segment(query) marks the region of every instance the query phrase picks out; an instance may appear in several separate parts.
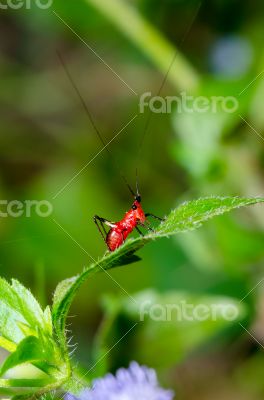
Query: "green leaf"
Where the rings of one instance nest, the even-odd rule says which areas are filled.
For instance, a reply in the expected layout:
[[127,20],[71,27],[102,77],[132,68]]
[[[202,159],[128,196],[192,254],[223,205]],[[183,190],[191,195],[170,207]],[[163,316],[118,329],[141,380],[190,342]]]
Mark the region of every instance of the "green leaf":
[[6,371],[19,365],[25,363],[31,363],[39,361],[43,361],[47,362],[49,357],[47,350],[43,347],[43,343],[35,336],[28,336],[23,340],[19,343],[16,349],[4,362],[2,366],[0,371],[0,375],[3,375]]
[[32,329],[30,326],[19,321],[17,321],[17,324],[21,331],[25,336],[37,336],[37,334],[36,330]]
[[60,348],[53,335],[51,312],[49,306],[43,312],[37,301],[29,290],[27,289],[17,281],[13,280],[11,285],[5,280],[0,278],[0,345],[11,353],[4,362],[0,370],[0,375],[4,374],[7,370],[23,363],[33,363],[35,367],[47,374],[58,382],[64,381],[70,372],[68,357],[67,353]]
[[[18,325],[18,322],[26,323],[25,319],[14,309],[9,307],[5,304],[1,298],[0,299],[0,334],[6,339],[15,344],[15,343],[19,343],[24,337],[24,335],[21,331]],[[0,291],[1,289],[1,284],[0,286]]]
[[45,322],[43,312],[39,304],[31,292],[22,285],[16,280],[12,280],[12,290],[16,293],[17,297],[18,304],[17,308],[27,321],[31,327],[38,327],[45,330]]
[[24,316],[19,313],[18,309],[19,307],[17,295],[7,281],[1,278],[0,279],[0,332],[2,336],[14,343],[18,343],[24,336],[18,326],[17,321],[25,323],[27,322],[24,317]]
[[52,319],[51,310],[49,306],[48,305],[44,311],[44,321],[46,330],[49,332],[50,336],[52,336],[53,330]]
[[0,337],[0,347],[1,347],[10,352],[11,352],[15,351],[17,346],[15,344],[3,337]]
[[37,336],[37,332],[41,330],[49,335],[52,335],[52,326],[50,312],[48,308],[43,312],[37,301],[28,289],[27,289],[17,281],[13,280],[11,285],[6,281],[0,277],[0,334],[7,340],[14,344],[19,343],[25,336],[32,335]]
[[196,229],[200,227],[202,223],[214,217],[225,213],[237,208],[254,204],[264,202],[264,198],[250,198],[228,197],[210,197],[184,203],[170,213],[165,222],[161,224],[157,231],[151,236],[155,237],[168,236],[176,233],[188,231]]
[[94,273],[103,270],[107,270],[125,264],[133,257],[135,252],[141,248],[147,243],[158,238],[165,237],[199,228],[204,222],[216,216],[240,207],[264,202],[264,198],[249,198],[227,197],[208,197],[184,203],[170,213],[164,222],[162,222],[156,231],[145,236],[127,240],[125,244],[112,253],[107,253],[102,259],[86,268],[81,274],[61,282],[57,287],[54,296],[52,315],[55,328],[58,335],[63,339],[65,324],[67,313],[75,295],[79,288],[88,277]]

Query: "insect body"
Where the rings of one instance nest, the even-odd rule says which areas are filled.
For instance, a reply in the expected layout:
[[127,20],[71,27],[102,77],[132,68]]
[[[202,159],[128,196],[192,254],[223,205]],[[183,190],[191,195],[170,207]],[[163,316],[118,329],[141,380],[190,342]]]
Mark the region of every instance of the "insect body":
[[[148,225],[147,217],[151,216],[159,220],[163,220],[149,213],[145,214],[141,205],[141,196],[137,194],[131,208],[125,215],[123,219],[118,222],[111,222],[105,219],[98,216],[93,217],[96,224],[107,246],[110,251],[114,251],[124,243],[129,234],[133,232],[135,228],[141,236],[142,234],[138,226],[142,226],[148,230],[153,231]],[[109,226],[110,229],[107,234],[104,225]]]

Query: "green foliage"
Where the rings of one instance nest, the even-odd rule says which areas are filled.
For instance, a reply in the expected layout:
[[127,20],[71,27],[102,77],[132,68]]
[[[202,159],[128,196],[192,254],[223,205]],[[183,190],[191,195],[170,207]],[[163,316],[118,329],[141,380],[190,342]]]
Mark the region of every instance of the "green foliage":
[[[83,0],[76,2],[56,0],[48,11],[36,6],[5,10],[0,15],[7,32],[11,20],[12,40],[4,34],[1,55],[1,102],[4,108],[0,139],[1,167],[1,198],[51,199],[59,189],[87,163],[87,157],[98,152],[98,139],[90,131],[83,111],[76,102],[56,60],[54,44],[60,44],[79,87],[83,88],[86,99],[107,142],[138,108],[138,97],[128,94],[135,91],[139,94],[150,90],[156,95],[162,81],[167,82],[160,93],[179,96],[181,89],[187,94],[205,98],[234,96],[239,102],[237,112],[188,110],[169,115],[153,115],[140,162],[140,181],[145,200],[152,199],[158,216],[174,202],[175,193],[198,198],[208,194],[235,193],[243,197],[263,193],[263,156],[261,136],[264,128],[263,95],[263,2],[253,9],[245,4],[238,8],[233,2],[212,1],[208,7],[202,4],[196,16],[199,0],[188,2],[164,1],[153,7],[153,0]],[[180,301],[184,298],[195,303],[228,302],[237,305],[233,297],[246,299],[239,306],[238,321],[246,315],[245,326],[255,317],[254,326],[261,327],[258,293],[263,261],[263,211],[261,207],[250,210],[246,220],[227,215],[200,231],[177,236],[173,241],[161,241],[144,252],[144,268],[120,272],[122,283],[130,293],[136,287],[154,286],[156,290],[133,295],[138,305],[119,297],[109,299],[106,305],[106,316],[96,344],[95,363],[104,356],[125,331],[138,321],[137,307],[146,297],[161,304]],[[161,237],[195,229],[208,219],[237,207],[252,204],[263,199],[225,199],[214,198],[185,203],[172,212],[156,231],[142,238],[132,239],[114,253],[107,254],[78,275],[61,282],[57,287],[52,308],[42,309],[31,293],[15,280],[10,284],[0,279],[0,346],[11,353],[2,366],[0,394],[5,398],[22,393],[24,387],[31,388],[31,393],[45,393],[62,385],[65,390],[72,387],[68,381],[71,371],[65,326],[69,309],[80,287],[92,274],[139,260],[136,252],[149,242]],[[221,340],[215,337],[218,333],[228,340],[234,328],[238,345],[235,352],[226,352],[224,365],[231,365],[228,358],[241,350],[238,361],[232,363],[235,376],[231,376],[223,392],[232,399],[234,383],[237,398],[245,396],[263,398],[263,358],[254,359],[260,352],[249,352],[249,341],[241,339],[241,331],[219,319],[214,324],[209,320],[199,324],[155,324],[146,317],[145,323],[137,325],[126,343],[101,360],[93,372],[99,374],[123,364],[120,354],[156,366],[159,359],[163,366],[179,361],[202,345],[216,347]],[[1,218],[1,274],[23,275],[32,278],[32,268],[44,261],[49,288],[65,275],[72,277],[83,263],[83,254],[76,248],[66,245],[68,238],[60,234],[51,219],[33,218]],[[124,206],[116,173],[102,153],[95,163],[68,186],[54,202],[55,216],[83,246],[100,252],[104,245],[95,233],[91,218],[95,212],[110,218]],[[214,69],[211,62],[222,37],[227,45],[231,37],[241,38],[248,69],[232,76]],[[127,175],[134,170],[136,147],[142,136],[139,120],[110,150]],[[78,303],[80,326],[86,326],[85,319],[92,312],[91,331],[99,318],[93,302],[108,284],[103,278],[103,284],[91,285]],[[8,369],[32,362],[42,376],[32,379],[6,379],[20,374]],[[35,288],[40,304],[45,304],[45,297],[38,292],[45,287],[41,273]],[[214,388],[210,370],[204,385],[209,391],[200,397],[210,398]],[[221,357],[220,384],[226,380]],[[53,14],[53,10],[66,21],[70,29]],[[202,392],[203,382],[199,373],[198,385]],[[147,345],[156,349],[158,354],[152,355]],[[30,397],[27,393],[15,398],[21,400]],[[229,61],[222,57],[220,68]],[[73,31],[82,38],[88,47],[75,36]],[[86,342],[80,352],[90,346]],[[107,64],[103,65],[94,52]],[[87,331],[77,333],[83,337]],[[202,375],[208,370],[206,363]]]
[[170,213],[168,217],[160,226],[154,234],[150,235],[153,239],[158,237],[167,236],[182,232],[193,230],[199,228],[202,224],[204,222],[214,217],[225,213],[237,208],[254,204],[264,202],[264,198],[250,198],[228,197],[208,197],[184,203]]
[[125,244],[112,253],[107,253],[102,259],[86,268],[81,274],[61,282],[57,287],[55,292],[52,312],[54,324],[58,335],[62,335],[64,331],[65,321],[69,307],[73,299],[75,294],[86,279],[92,274],[101,270],[107,270],[127,263],[134,260],[134,253],[144,246],[147,243],[156,239],[169,236],[199,228],[203,222],[207,221],[215,216],[223,214],[237,208],[254,204],[264,202],[264,198],[247,198],[225,197],[211,197],[197,200],[184,203],[170,213],[164,222],[162,222],[156,231],[152,232],[145,236],[127,240]]
[[[199,82],[199,77],[195,70],[188,62],[178,49],[176,58],[175,55],[175,49],[168,40],[147,21],[136,9],[131,7],[123,1],[117,0],[86,0],[86,2],[94,6],[121,30],[132,42],[136,44],[153,63],[166,75],[169,65],[171,65],[170,73],[168,79],[178,88],[185,90],[195,88]],[[175,57],[173,65],[171,64],[173,57]],[[126,24],[129,19],[130,24]]]
[[52,355],[50,347],[43,346],[44,344],[40,339],[35,336],[28,336],[20,342],[17,347],[15,351],[6,359],[1,368],[0,373],[2,375],[7,371],[12,368],[16,367],[18,365],[29,362],[32,363],[42,361],[47,364],[49,363],[49,360]]
[[1,278],[0,281],[0,290],[1,294],[0,301],[1,318],[0,323],[0,330],[3,337],[14,344],[19,343],[25,336],[25,334],[19,325],[21,323],[37,336],[39,331],[46,335],[52,335],[52,326],[50,318],[50,310],[48,306],[44,313],[39,304],[30,291],[23,286],[18,281],[12,280],[11,286],[8,282]]
[[[0,345],[11,353],[3,363],[0,370],[0,375],[3,376],[8,370],[25,363],[31,363],[41,371],[45,373],[48,377],[34,380],[30,379],[20,380],[19,386],[30,387],[34,386],[39,387],[55,384],[57,385],[67,377],[69,372],[67,361],[68,355],[62,352],[58,345],[55,337],[53,331],[50,308],[48,307],[43,311],[31,292],[22,285],[17,280],[12,280],[12,284],[1,278],[0,281]],[[1,379],[0,387],[16,387],[15,383],[10,384],[10,379]]]
[[[209,219],[237,208],[263,202],[263,198],[210,197],[184,203],[171,212],[159,226],[156,230],[145,236],[127,240],[125,244],[112,253],[108,253],[77,276],[63,281],[58,285],[54,295],[52,315],[49,306],[43,311],[31,292],[14,279],[10,285],[5,279],[0,279],[0,345],[11,353],[1,367],[1,375],[5,374],[8,370],[24,363],[31,363],[49,376],[48,385],[46,377],[43,381],[36,380],[35,385],[41,387],[39,394],[67,383],[68,387],[71,371],[69,352],[67,348],[67,338],[65,324],[68,312],[75,295],[80,287],[92,274],[136,261],[140,258],[133,254],[150,241],[161,238],[196,229]],[[154,324],[150,319],[138,333],[138,340],[146,350],[141,355],[142,361],[150,361],[155,364],[147,350],[146,343],[151,343],[155,348],[159,348],[159,353],[167,356],[163,360],[166,365],[178,359],[226,327],[226,322],[218,314],[214,324],[207,320],[202,324],[195,322],[184,324],[174,324],[164,325]],[[152,303],[158,302],[165,305],[168,300],[175,303],[188,299],[194,304],[202,302],[209,306],[214,302],[220,304],[231,303],[238,308],[238,319],[242,319],[245,314],[245,308],[233,300],[224,298],[196,297],[189,294],[173,292],[163,296],[151,291],[150,296]],[[136,296],[137,307],[131,308],[131,304],[125,300],[114,302],[111,308],[114,314],[108,316],[113,323],[118,314],[122,314],[131,320],[136,320],[138,316],[138,307],[146,297],[144,293]],[[10,387],[10,380],[1,380],[2,387]],[[103,347],[111,324],[107,323],[108,328],[107,332],[103,332]],[[23,386],[34,386],[33,382],[25,380]],[[103,350],[98,346],[99,354]]]
[[[247,307],[237,300],[221,296],[204,295],[178,291],[172,291],[160,294],[152,288],[132,295],[133,301],[129,298],[117,296],[106,296],[104,300],[105,318],[95,343],[95,361],[105,354],[104,363],[92,371],[95,376],[105,374],[113,365],[118,364],[119,354],[126,354],[125,359],[121,360],[125,365],[130,359],[134,359],[145,365],[151,365],[158,369],[167,368],[181,361],[204,344],[209,342],[213,337],[218,336],[247,316]],[[137,324],[126,340],[124,346],[132,350],[122,352],[122,342],[117,353],[107,354],[107,349],[111,348],[136,322]],[[224,315],[228,307],[236,313],[228,320]],[[197,319],[194,316],[199,307],[203,312],[197,313]],[[137,342],[137,346],[132,345]]]

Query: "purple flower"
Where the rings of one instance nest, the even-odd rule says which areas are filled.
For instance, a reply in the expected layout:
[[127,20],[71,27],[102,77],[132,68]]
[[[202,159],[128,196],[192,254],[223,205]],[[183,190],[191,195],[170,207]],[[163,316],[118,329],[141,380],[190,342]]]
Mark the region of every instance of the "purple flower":
[[108,373],[104,378],[98,379],[94,381],[91,389],[84,389],[78,397],[68,394],[65,396],[65,400],[173,400],[174,395],[172,391],[160,388],[157,379],[156,372],[152,369],[143,366],[139,366],[136,362],[132,362],[128,369],[121,368],[117,371],[116,376]]

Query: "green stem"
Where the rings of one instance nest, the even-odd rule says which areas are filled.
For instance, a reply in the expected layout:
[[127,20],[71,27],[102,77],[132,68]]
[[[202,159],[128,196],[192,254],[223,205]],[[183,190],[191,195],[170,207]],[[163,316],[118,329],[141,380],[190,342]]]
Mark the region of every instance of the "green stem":
[[153,25],[142,17],[137,10],[128,4],[121,0],[86,0],[103,14],[123,32],[160,70],[165,76],[170,66],[177,50],[177,56],[174,61],[168,76],[168,80],[179,90],[195,90],[199,83],[199,75],[191,65],[185,58]]
[[54,380],[48,379],[0,379],[0,388],[33,388],[37,388],[46,387],[54,384]]
[[[31,391],[18,396],[19,400],[21,398],[28,400],[35,399],[44,394],[48,393],[54,390],[62,388],[64,384],[70,380],[70,377],[68,377],[63,379],[55,381],[50,379],[0,379],[0,388],[6,388],[10,389],[20,388],[20,389],[24,388],[31,389]],[[34,388],[39,388],[36,392]]]

